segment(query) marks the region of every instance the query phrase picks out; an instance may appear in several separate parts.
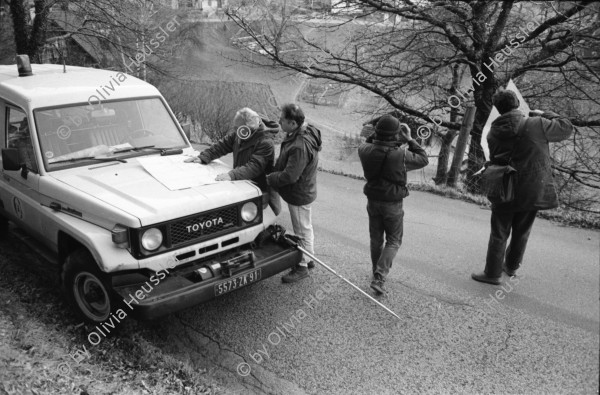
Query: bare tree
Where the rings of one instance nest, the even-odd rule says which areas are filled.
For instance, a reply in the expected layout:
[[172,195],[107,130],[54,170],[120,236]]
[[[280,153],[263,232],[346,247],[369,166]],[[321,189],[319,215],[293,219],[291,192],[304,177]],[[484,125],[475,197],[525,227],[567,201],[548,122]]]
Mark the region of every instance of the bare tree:
[[[304,48],[303,56],[277,52],[273,38],[256,31],[259,23],[240,8],[231,7],[226,13],[258,43],[268,57],[282,67],[316,78],[324,78],[361,87],[376,94],[405,115],[432,122],[448,130],[443,136],[447,148],[460,126],[459,119],[464,113],[464,104],[473,100],[477,110],[471,136],[467,176],[469,190],[478,190],[476,174],[484,160],[480,143],[482,130],[492,109],[491,96],[512,77],[520,85],[533,84],[523,93],[534,107],[552,109],[557,103],[539,99],[541,92],[551,89],[555,98],[563,94],[571,100],[584,100],[593,106],[584,110],[575,108],[567,114],[575,125],[597,131],[600,124],[600,111],[597,105],[600,89],[598,74],[599,53],[590,54],[590,50],[600,45],[598,13],[598,4],[592,1],[563,2],[469,1],[409,1],[352,0],[343,2],[359,12],[347,17],[323,15],[321,19],[295,17],[279,41],[293,43]],[[443,151],[436,178],[442,179],[446,171],[448,152]]]
[[160,0],[132,0],[128,1],[110,0],[87,0],[81,1],[59,0],[35,0],[33,17],[30,17],[29,2],[25,0],[10,0],[10,8],[15,44],[15,53],[28,54],[32,62],[41,62],[43,50],[59,51],[59,62],[73,63],[64,42],[70,39],[76,39],[80,46],[97,57],[97,65],[104,68],[115,68],[146,79],[148,69],[161,74],[167,74],[164,64],[170,47],[161,45],[170,34],[176,35],[181,22],[176,19],[172,20],[172,30],[164,30],[168,22],[178,14],[164,6]]
[[34,4],[36,17],[31,21],[29,10],[29,2],[21,0],[10,0],[9,7],[13,25],[16,48],[18,54],[26,54],[34,60],[39,50],[45,43],[46,28],[51,4],[45,0],[35,0]]

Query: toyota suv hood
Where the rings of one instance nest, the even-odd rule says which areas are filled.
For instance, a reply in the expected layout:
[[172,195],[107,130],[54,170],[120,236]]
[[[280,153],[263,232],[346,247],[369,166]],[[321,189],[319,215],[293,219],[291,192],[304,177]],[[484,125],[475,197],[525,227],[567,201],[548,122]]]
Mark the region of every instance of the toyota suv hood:
[[[153,165],[159,164],[161,174],[153,174],[143,164],[146,157],[134,158],[127,158],[127,163],[115,162],[97,164],[48,173],[50,176],[68,187],[74,188],[90,196],[90,204],[83,203],[86,207],[82,207],[82,201],[71,202],[58,198],[85,213],[102,216],[102,206],[92,203],[98,199],[139,219],[140,225],[144,226],[194,214],[260,196],[260,189],[248,181],[236,181],[214,182],[214,174],[227,172],[231,169],[220,163],[213,163],[208,166],[195,163],[186,163],[182,169],[183,156],[179,156],[179,163],[173,163],[173,157],[160,157],[152,156]],[[172,174],[177,186],[169,185],[168,174]],[[181,171],[189,167],[190,171]],[[212,182],[206,185],[202,182]],[[65,197],[70,196],[66,192]]]

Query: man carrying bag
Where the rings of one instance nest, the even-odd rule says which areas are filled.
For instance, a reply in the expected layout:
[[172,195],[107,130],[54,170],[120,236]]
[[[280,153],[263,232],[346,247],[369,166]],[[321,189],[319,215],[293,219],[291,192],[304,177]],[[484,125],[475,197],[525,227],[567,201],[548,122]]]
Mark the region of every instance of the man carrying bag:
[[[515,92],[503,90],[493,95],[492,102],[501,115],[493,122],[487,139],[490,150],[490,161],[498,172],[512,172],[508,167],[514,168],[512,183],[515,196],[511,199],[505,186],[503,177],[497,177],[500,181],[490,195],[492,204],[491,229],[487,253],[485,270],[481,273],[473,273],[472,278],[477,281],[493,284],[500,284],[503,270],[508,276],[514,276],[521,264],[531,230],[538,210],[545,210],[558,207],[558,200],[552,173],[549,143],[565,140],[572,134],[573,126],[567,119],[552,112],[533,111],[527,119],[518,109],[519,102]],[[512,236],[507,249],[506,246],[512,231]],[[502,194],[506,195],[504,199],[497,198]]]

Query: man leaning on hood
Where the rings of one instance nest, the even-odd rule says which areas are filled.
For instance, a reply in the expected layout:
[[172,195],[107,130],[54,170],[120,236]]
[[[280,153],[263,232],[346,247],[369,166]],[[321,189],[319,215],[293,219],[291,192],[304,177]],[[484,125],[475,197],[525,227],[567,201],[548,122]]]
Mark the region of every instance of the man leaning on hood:
[[[259,114],[249,108],[243,108],[236,113],[233,121],[236,132],[230,133],[207,149],[203,151],[193,161],[197,163],[207,164],[212,161],[233,152],[233,169],[228,172],[217,175],[216,181],[250,180],[256,183],[263,192],[268,192],[269,188],[266,181],[266,174],[272,171],[274,162],[274,148],[273,135],[279,132],[279,125],[275,122],[260,118]],[[276,215],[281,211],[277,200],[271,199],[270,205]]]
[[[311,203],[316,200],[317,192],[317,175],[318,153],[321,149],[321,135],[319,129],[306,123],[304,114],[300,107],[294,104],[287,104],[282,107],[280,122],[281,128],[286,134],[281,146],[281,150],[273,172],[267,175],[267,183],[278,192],[283,200],[288,203],[294,234],[299,237],[301,246],[310,253],[314,255],[314,236],[311,215]],[[282,282],[291,283],[308,277],[308,269],[314,267],[314,263],[304,255],[301,262],[288,273],[282,277]]]

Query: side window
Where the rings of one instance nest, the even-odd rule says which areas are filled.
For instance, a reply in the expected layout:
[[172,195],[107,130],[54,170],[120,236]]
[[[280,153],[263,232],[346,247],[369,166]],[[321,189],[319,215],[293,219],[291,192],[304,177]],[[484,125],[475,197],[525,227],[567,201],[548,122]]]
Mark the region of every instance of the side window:
[[28,169],[38,174],[38,168],[34,152],[30,134],[30,130],[26,114],[20,110],[12,107],[8,107],[6,116],[7,124],[7,148],[15,148],[19,150],[20,158],[26,165]]

